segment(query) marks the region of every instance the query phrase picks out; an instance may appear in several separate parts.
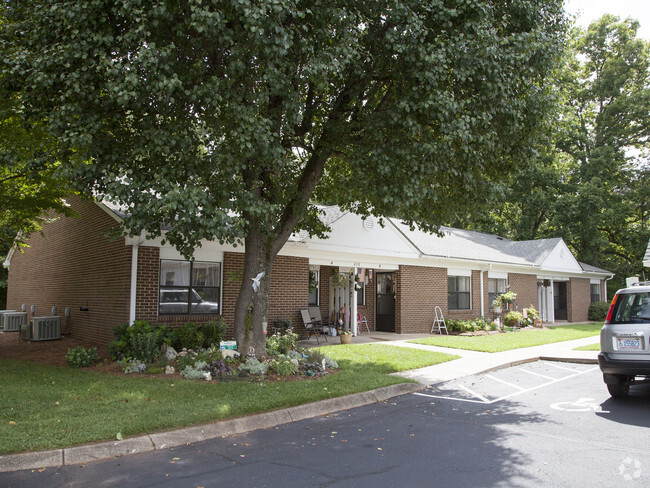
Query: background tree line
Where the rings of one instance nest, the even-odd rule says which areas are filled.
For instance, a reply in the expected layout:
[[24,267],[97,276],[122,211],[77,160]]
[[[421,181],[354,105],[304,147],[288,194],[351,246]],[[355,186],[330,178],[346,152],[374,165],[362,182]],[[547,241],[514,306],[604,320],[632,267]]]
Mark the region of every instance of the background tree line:
[[563,66],[556,74],[556,92],[559,98],[559,109],[552,121],[552,139],[532,162],[504,179],[501,194],[489,212],[457,219],[455,225],[500,235],[517,240],[562,237],[580,261],[609,270],[617,274],[608,287],[610,295],[618,288],[625,286],[625,278],[633,276],[645,277],[642,261],[650,236],[648,225],[650,189],[648,155],[648,137],[650,133],[650,98],[648,42],[637,37],[638,21],[605,15],[586,29],[574,29],[571,34]]

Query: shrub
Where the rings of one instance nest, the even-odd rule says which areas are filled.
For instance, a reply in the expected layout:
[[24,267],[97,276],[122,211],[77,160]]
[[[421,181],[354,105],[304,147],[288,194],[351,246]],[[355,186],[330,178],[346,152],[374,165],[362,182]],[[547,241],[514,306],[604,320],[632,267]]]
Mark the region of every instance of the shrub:
[[98,361],[98,353],[97,348],[86,348],[81,346],[74,348],[68,349],[66,356],[66,360],[69,366],[74,368],[87,367],[91,366]]
[[183,348],[192,349],[207,348],[213,345],[218,345],[224,338],[227,326],[225,322],[222,318],[219,322],[212,321],[205,324],[198,324],[191,322],[187,322],[180,327],[170,332],[169,335],[171,344],[175,349],[179,350]]
[[[142,339],[138,339],[132,340],[133,337],[152,333],[156,335],[155,342],[159,350],[167,334],[167,330],[164,325],[156,326],[152,326],[148,321],[134,321],[133,325],[121,324],[114,328],[115,339],[109,344],[108,349],[113,359],[120,360],[125,357],[134,358],[143,352],[132,350],[134,344],[142,344]],[[146,339],[144,342],[153,341],[153,335],[152,338]]]
[[139,373],[143,373],[146,369],[146,364],[140,360],[136,359],[129,358],[125,358],[119,362],[122,366],[125,374]]
[[446,319],[445,322],[449,331],[466,332],[474,332],[480,330],[495,330],[496,326],[489,320],[483,317],[470,320],[460,320]]
[[287,356],[283,355],[279,355],[277,358],[270,360],[270,368],[277,374],[283,376],[291,375],[297,373],[298,369],[297,365],[297,361],[291,359]]
[[606,319],[610,306],[610,304],[606,302],[595,302],[590,305],[588,312],[588,319],[591,321],[603,321]]
[[206,379],[206,372],[207,363],[203,361],[198,361],[193,365],[189,365],[182,369],[180,374],[186,379],[191,379],[189,380],[198,379]]
[[213,378],[225,378],[232,375],[234,370],[232,366],[226,361],[222,359],[218,359],[208,364],[205,369],[210,373]]
[[503,322],[504,326],[509,327],[519,327],[523,320],[523,316],[521,312],[515,311],[511,311],[506,313],[503,318]]
[[266,346],[266,350],[267,356],[276,356],[282,354],[286,354],[290,351],[296,349],[298,339],[298,335],[289,330],[282,334],[277,333],[267,337]]
[[151,363],[160,353],[163,342],[161,334],[155,331],[132,335],[128,340],[130,354],[133,358],[141,360],[146,363]]
[[240,364],[239,369],[240,374],[247,374],[253,376],[260,376],[265,375],[268,369],[268,364],[265,362],[261,362],[255,358],[247,358],[245,363]]

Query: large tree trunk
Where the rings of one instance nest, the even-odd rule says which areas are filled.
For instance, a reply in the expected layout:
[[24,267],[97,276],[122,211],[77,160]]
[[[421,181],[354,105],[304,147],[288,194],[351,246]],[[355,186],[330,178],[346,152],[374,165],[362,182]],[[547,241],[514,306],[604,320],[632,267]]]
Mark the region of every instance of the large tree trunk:
[[[262,321],[268,314],[272,266],[275,255],[271,249],[269,237],[258,231],[251,231],[245,241],[245,258],[242,282],[236,304],[234,329],[238,351],[244,355],[253,354],[258,357],[265,356],[266,352],[266,339],[262,329]],[[254,279],[262,272],[266,273],[260,281],[258,290],[254,291],[253,287]]]

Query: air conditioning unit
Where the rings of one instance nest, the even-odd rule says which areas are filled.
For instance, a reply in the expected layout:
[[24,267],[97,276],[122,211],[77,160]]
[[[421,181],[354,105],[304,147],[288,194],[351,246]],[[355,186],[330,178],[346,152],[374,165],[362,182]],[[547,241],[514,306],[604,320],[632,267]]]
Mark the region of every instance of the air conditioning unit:
[[35,341],[52,340],[61,339],[61,321],[59,316],[50,316],[48,317],[34,317],[31,322],[31,340]]
[[26,323],[27,317],[27,312],[7,312],[0,315],[3,324],[3,328],[5,332],[15,332],[21,330],[21,325]]
[[0,310],[0,330],[3,330],[4,326],[4,324],[3,315],[6,313],[17,312],[14,310]]
[[58,316],[51,316],[47,317],[34,317],[32,320],[32,340],[36,341],[45,340],[52,340],[61,339],[61,318]]

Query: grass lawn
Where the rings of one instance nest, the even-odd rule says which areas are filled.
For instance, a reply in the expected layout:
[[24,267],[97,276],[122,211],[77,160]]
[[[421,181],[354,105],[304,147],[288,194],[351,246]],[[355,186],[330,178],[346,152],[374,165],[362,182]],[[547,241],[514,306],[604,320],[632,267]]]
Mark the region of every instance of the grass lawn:
[[18,360],[0,359],[1,380],[0,387],[0,454],[58,448],[137,435],[267,411],[349,394],[408,381],[402,378],[387,375],[390,373],[449,361],[457,356],[385,345],[326,346],[322,351],[339,362],[340,372],[317,379],[300,381],[256,382],[245,381],[217,382],[193,381],[169,377],[147,378],[134,375],[122,376],[98,373],[93,371],[50,366]]
[[595,343],[597,344],[593,344],[576,348],[573,350],[590,351],[600,351],[600,343]]
[[415,343],[429,345],[486,352],[497,352],[570,340],[599,335],[602,323],[586,323],[555,327],[547,329],[525,330],[500,334],[481,336],[441,336],[437,335],[427,338],[409,341]]

